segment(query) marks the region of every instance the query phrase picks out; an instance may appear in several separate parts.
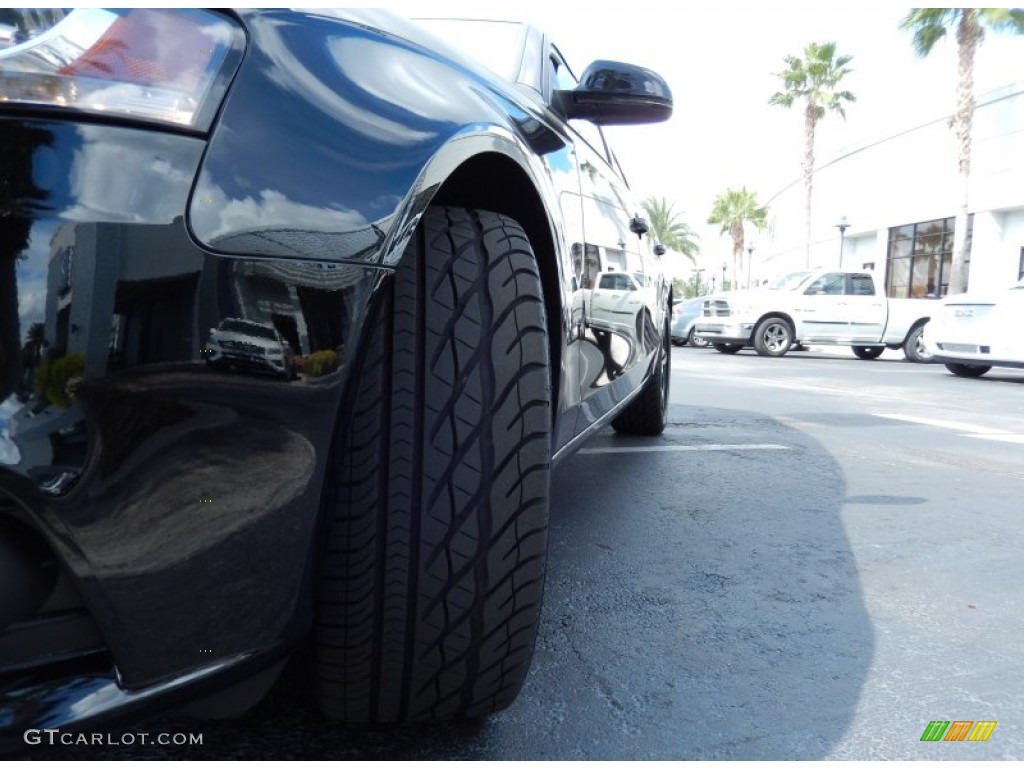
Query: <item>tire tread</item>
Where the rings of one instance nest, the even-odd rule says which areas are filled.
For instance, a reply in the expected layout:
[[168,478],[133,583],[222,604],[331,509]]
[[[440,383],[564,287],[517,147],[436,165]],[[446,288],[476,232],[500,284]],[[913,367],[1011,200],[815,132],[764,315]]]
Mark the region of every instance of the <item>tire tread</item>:
[[339,423],[338,455],[325,497],[329,522],[325,555],[319,573],[317,634],[320,708],[331,718],[354,722],[421,721],[483,715],[511,704],[525,678],[532,652],[543,587],[550,462],[551,392],[545,315],[538,268],[525,233],[516,222],[496,213],[449,208],[430,208],[371,321],[364,362],[353,374],[355,385],[346,417]]

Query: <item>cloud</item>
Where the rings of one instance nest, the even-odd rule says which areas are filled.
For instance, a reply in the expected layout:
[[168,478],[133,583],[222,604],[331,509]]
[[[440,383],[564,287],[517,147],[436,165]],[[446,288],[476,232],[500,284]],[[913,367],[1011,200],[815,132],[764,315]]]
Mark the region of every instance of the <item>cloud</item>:
[[218,187],[204,183],[197,191],[192,206],[192,226],[197,235],[205,242],[212,242],[222,236],[282,227],[299,230],[330,232],[345,232],[366,228],[369,224],[363,215],[350,209],[320,207],[292,201],[282,192],[272,189],[263,189],[257,199],[250,196],[220,204],[228,196]]

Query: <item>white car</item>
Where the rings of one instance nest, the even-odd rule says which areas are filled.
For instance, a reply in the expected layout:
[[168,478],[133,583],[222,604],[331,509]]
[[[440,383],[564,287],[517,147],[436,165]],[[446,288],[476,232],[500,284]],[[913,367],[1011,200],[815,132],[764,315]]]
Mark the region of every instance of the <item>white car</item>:
[[210,334],[204,354],[208,365],[212,367],[238,367],[254,369],[279,375],[289,380],[295,376],[294,352],[273,326],[262,324],[239,318],[225,318],[214,328],[210,328]]
[[964,294],[952,296],[944,300],[940,310],[934,314],[925,331],[925,342],[932,352],[936,362],[944,363],[949,370],[958,376],[975,377],[983,375],[993,367],[1009,367],[1024,368],[1024,278],[1007,291],[991,296]]

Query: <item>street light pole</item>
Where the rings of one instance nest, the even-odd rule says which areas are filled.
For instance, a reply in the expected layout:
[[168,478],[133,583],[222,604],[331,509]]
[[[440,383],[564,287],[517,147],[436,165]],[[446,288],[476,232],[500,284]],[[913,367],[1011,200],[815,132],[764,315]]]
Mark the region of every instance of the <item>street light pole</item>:
[[726,288],[726,272],[728,264],[727,260],[722,262],[722,290],[724,291]]
[[746,268],[746,288],[750,289],[750,282],[752,266],[752,255],[754,248],[753,242],[749,242],[746,248],[748,256]]
[[839,266],[840,270],[842,268],[843,254],[844,250],[845,230],[849,227],[849,223],[845,215],[840,218],[839,222],[835,226],[840,230],[840,243]]

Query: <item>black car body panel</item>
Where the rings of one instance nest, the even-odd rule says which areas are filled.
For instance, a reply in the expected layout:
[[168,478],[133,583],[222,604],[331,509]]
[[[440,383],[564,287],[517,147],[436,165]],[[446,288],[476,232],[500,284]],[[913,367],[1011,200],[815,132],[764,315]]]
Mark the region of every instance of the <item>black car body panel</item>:
[[[53,552],[101,642],[4,659],[3,644],[49,616],[46,604],[0,619],[0,737],[15,738],[26,727],[82,727],[89,719],[170,704],[274,663],[309,633],[324,477],[353,366],[363,353],[365,323],[427,206],[438,202],[499,211],[521,222],[533,242],[544,283],[557,398],[553,450],[560,459],[624,407],[648,379],[666,320],[667,286],[657,277],[643,309],[615,335],[588,321],[585,297],[589,277],[612,262],[635,271],[657,272],[647,241],[630,232],[631,195],[605,155],[560,124],[544,103],[553,86],[540,67],[534,88],[511,85],[437,44],[412,24],[373,11],[336,17],[271,10],[239,13],[249,46],[209,133],[0,104],[0,427],[0,509]],[[210,332],[232,318],[268,327],[295,355],[296,375],[268,376],[254,366],[208,366]],[[539,34],[528,35],[540,56],[550,44]],[[17,573],[27,581],[38,577],[30,563]]]

